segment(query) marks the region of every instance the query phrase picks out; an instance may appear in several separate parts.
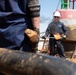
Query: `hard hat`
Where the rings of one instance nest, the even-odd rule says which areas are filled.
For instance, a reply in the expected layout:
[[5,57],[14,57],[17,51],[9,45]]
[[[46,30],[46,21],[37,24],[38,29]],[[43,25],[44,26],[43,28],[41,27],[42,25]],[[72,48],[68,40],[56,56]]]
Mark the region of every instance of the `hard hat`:
[[61,12],[57,11],[53,13],[55,14],[52,16],[56,16],[61,17],[60,13]]

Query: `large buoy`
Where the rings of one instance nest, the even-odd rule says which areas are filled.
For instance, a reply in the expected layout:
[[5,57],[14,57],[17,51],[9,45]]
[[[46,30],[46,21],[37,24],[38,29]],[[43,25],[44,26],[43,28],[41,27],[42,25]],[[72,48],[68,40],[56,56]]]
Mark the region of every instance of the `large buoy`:
[[59,11],[61,15],[61,20],[60,18],[61,22],[63,22],[65,24],[68,29],[68,35],[67,40],[70,41],[76,41],[76,32],[75,34],[76,30],[76,14],[75,16],[76,10],[70,9],[59,9],[61,10],[57,10]]
[[68,50],[75,50],[76,40],[76,32],[75,34],[76,30],[76,17],[75,13],[76,15],[76,10],[72,9],[59,9],[61,10],[57,10],[60,12],[61,16],[61,17],[60,21],[64,23],[68,30],[68,35],[65,41],[66,42],[63,42],[65,50],[65,51]]

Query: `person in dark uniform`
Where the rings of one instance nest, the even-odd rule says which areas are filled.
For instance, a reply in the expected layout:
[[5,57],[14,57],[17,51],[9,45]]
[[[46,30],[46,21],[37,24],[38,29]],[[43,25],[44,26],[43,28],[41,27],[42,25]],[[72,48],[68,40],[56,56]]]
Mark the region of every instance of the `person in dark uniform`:
[[29,43],[29,39],[28,38],[24,32],[25,30],[29,28],[30,29],[34,30],[35,31],[39,34],[40,26],[39,27],[40,21],[40,7],[39,0],[0,0],[0,46],[1,48],[5,48],[13,50],[21,50],[27,52],[25,51],[30,52],[34,52],[33,48],[32,47]]
[[40,27],[39,28],[40,18],[40,7],[39,0],[0,0],[0,46],[1,48],[5,48],[17,50],[21,50],[26,51],[33,52],[33,51],[30,44],[29,45],[28,39],[25,33],[23,32],[28,28],[34,30],[38,33],[39,33]]
[[[50,33],[50,37],[55,37],[54,36],[55,33],[59,33],[59,36],[60,34],[63,38],[67,38],[66,37],[68,33],[68,30],[67,29],[63,23],[59,21],[61,16],[60,13],[61,12],[56,11],[53,16],[53,20],[48,26],[46,30],[45,36],[47,37]],[[54,39],[50,39],[52,38],[49,39],[50,51],[50,55],[55,55],[55,46],[57,43],[57,51],[59,55],[61,58],[65,58],[64,49],[63,45],[61,43],[61,39],[58,40]],[[63,34],[64,32],[64,36]]]

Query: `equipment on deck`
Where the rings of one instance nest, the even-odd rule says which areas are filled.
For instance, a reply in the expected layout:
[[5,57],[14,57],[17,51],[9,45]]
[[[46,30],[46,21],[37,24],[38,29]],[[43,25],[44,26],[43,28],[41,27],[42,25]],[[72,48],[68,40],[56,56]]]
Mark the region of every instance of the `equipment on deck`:
[[11,50],[0,48],[0,72],[5,74],[8,75],[76,75],[76,64],[75,64],[64,59],[57,58],[55,57],[42,54],[38,54],[26,52],[21,51]]

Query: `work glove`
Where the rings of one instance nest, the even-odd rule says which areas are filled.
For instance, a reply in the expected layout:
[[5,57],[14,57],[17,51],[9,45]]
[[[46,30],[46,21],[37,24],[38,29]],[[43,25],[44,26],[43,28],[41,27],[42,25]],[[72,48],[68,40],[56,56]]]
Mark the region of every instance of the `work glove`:
[[67,38],[65,37],[67,36],[63,34],[61,35],[63,39]]
[[61,35],[58,33],[56,33],[52,36],[54,36],[55,40],[60,40],[61,39]]
[[37,42],[39,39],[39,31],[37,29],[33,30],[29,29],[26,29],[25,32],[27,36],[31,42]]
[[66,35],[64,35],[63,38],[66,38]]
[[28,29],[25,30],[25,34],[26,34],[29,40],[28,40],[30,45],[33,50],[37,51],[38,49],[39,36],[40,33],[38,28],[37,30],[36,27],[34,30]]

